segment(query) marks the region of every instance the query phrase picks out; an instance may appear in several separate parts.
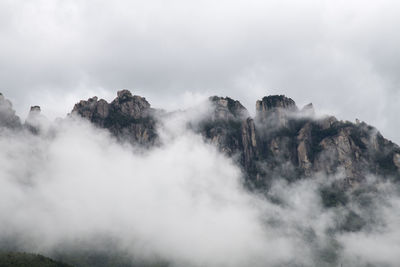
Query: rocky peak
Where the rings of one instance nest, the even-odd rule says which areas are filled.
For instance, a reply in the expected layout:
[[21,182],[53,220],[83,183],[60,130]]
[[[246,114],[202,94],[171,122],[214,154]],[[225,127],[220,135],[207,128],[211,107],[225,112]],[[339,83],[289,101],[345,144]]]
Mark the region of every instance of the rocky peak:
[[213,119],[221,119],[225,120],[232,119],[240,119],[249,117],[248,111],[247,110],[239,101],[231,99],[232,98],[226,97],[220,97],[214,96],[209,98],[209,99],[214,107],[215,108],[214,112]]
[[121,139],[127,139],[133,143],[138,143],[142,145],[149,145],[153,144],[156,138],[154,111],[150,106],[146,99],[140,96],[132,95],[130,91],[126,90],[117,91],[117,97],[110,103],[103,99],[98,100],[98,97],[92,97],[85,101],[81,101],[75,105],[72,111],[72,114],[76,114],[91,121],[91,122],[100,127],[109,129],[114,135]]
[[256,155],[256,148],[257,144],[254,121],[249,115],[247,110],[239,101],[226,97],[220,97],[214,96],[209,98],[213,108],[214,108],[210,117],[205,118],[199,125],[198,131],[204,136],[206,140],[217,146],[220,150],[229,156],[234,156],[239,162],[244,169],[246,173],[250,173],[254,167]]
[[[333,174],[343,171],[343,185],[352,187],[359,183],[370,173],[396,177],[400,177],[400,149],[384,138],[372,127],[364,123],[355,124],[348,122],[339,121],[334,117],[315,118],[313,105],[309,104],[299,110],[292,99],[281,95],[265,97],[257,103],[257,125],[249,115],[246,109],[239,101],[226,97],[220,97],[214,96],[209,98],[213,108],[211,114],[193,128],[203,136],[205,140],[217,146],[223,153],[236,159],[243,169],[248,181],[261,185],[267,185],[272,177],[278,176],[292,180],[306,176],[310,177],[317,173]],[[127,89],[117,92],[117,97],[110,103],[104,100],[94,97],[76,104],[73,111],[100,127],[108,129],[119,138],[128,138],[133,144],[152,145],[157,140],[155,112],[145,98],[133,95]]]
[[290,115],[298,111],[296,104],[292,99],[287,97],[283,95],[274,95],[270,96],[267,96],[256,102],[256,112],[257,120],[263,127],[267,127],[273,130],[288,126],[288,122]]
[[42,131],[46,131],[50,126],[50,122],[46,117],[41,114],[41,110],[40,106],[35,105],[37,106],[31,106],[30,111],[27,118],[26,118],[24,126],[33,133],[37,134]]
[[131,92],[127,90],[122,90],[117,92],[117,98],[113,100],[111,104],[114,108],[116,110],[122,114],[128,116],[132,117],[136,119],[148,116],[148,112],[150,111],[150,105],[144,97],[136,96],[132,96]]
[[300,111],[303,116],[306,116],[311,117],[315,116],[315,112],[314,107],[312,103],[310,103],[306,105],[300,110],[302,111]]
[[41,109],[39,105],[38,107],[37,105],[35,106],[31,106],[30,111],[30,113],[40,114],[41,113]]
[[73,111],[72,109],[72,114],[77,114],[93,122],[97,122],[101,120],[101,119],[105,119],[108,115],[108,103],[104,100],[102,98],[99,102],[97,96],[90,98],[87,100],[82,100],[74,106]]
[[35,124],[39,117],[42,117],[41,113],[41,109],[39,105],[38,107],[37,105],[35,106],[31,106],[28,116],[25,121],[25,124]]
[[[343,184],[352,187],[362,182],[366,176],[372,174],[400,181],[400,148],[385,138],[374,128],[363,122],[352,123],[338,120],[334,117],[315,118],[314,116],[301,116],[306,113],[315,113],[311,103],[299,111],[294,101],[284,96],[268,96],[257,102],[257,125],[240,102],[227,97],[214,96],[209,99],[213,107],[211,114],[191,129],[202,135],[206,141],[216,145],[223,153],[234,158],[242,166],[247,180],[258,185],[267,185],[274,176],[295,180],[305,176],[311,177],[317,173],[336,174],[341,172]],[[94,97],[81,101],[74,106],[72,113],[92,122],[95,126],[109,130],[116,138],[147,147],[158,143],[156,110],[152,109],[145,98],[131,94],[128,90],[122,90],[117,93],[117,97],[110,103],[105,100]],[[0,127],[14,128],[22,126],[12,107],[11,103],[0,93]],[[35,134],[46,130],[46,118],[40,114],[40,106],[32,106],[28,117],[24,126]]]
[[130,91],[126,89],[124,89],[117,92],[117,98],[121,100],[132,98],[132,95]]
[[279,109],[277,108],[291,110],[291,111],[295,111],[298,109],[294,100],[283,95],[271,95],[269,96],[263,97],[262,100],[258,100],[256,103],[256,110],[259,111],[265,111],[273,109]]
[[22,126],[20,120],[12,106],[12,103],[7,99],[0,92],[0,127],[14,128],[18,128]]

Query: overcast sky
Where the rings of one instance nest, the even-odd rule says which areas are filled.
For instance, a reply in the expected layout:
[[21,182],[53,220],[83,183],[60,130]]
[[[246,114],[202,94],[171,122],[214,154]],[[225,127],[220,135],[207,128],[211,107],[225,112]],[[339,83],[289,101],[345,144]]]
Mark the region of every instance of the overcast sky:
[[45,115],[51,118],[63,116],[72,109],[74,102],[96,95],[111,101],[119,89],[126,88],[147,98],[152,106],[170,109],[184,106],[210,95],[228,96],[240,100],[253,114],[256,100],[268,94],[285,94],[295,100],[299,106],[312,102],[319,113],[330,113],[341,119],[353,120],[358,118],[378,127],[385,136],[400,144],[400,74],[400,5],[398,1],[298,0],[257,1],[253,0],[202,0],[90,1],[38,0],[34,1],[14,0],[0,0],[0,91],[12,100],[19,115],[24,119],[30,105],[41,105]]

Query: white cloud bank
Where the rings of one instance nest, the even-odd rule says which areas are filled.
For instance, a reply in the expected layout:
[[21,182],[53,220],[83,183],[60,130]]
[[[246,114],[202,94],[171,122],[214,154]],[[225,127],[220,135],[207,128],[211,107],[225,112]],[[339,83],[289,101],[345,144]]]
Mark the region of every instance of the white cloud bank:
[[[66,244],[86,244],[86,248],[109,245],[100,242],[95,238],[103,236],[109,239],[116,251],[124,251],[136,258],[147,260],[162,259],[178,266],[323,266],[324,259],[330,255],[334,258],[326,266],[351,262],[353,266],[366,263],[395,266],[400,245],[398,221],[400,216],[395,205],[381,205],[391,216],[383,216],[381,220],[385,225],[372,235],[368,232],[338,235],[338,239],[328,230],[335,228],[345,211],[338,209],[323,209],[319,195],[319,187],[326,183],[326,177],[299,181],[290,185],[277,181],[268,194],[268,199],[247,192],[242,186],[240,170],[232,161],[219,153],[215,147],[205,143],[201,137],[183,129],[187,118],[199,116],[194,109],[187,115],[175,114],[165,120],[164,128],[160,128],[165,145],[143,152],[136,152],[130,145],[117,143],[106,131],[96,129],[87,122],[74,117],[53,124],[48,131],[38,136],[25,132],[0,132],[0,240],[16,240],[20,249],[48,254]],[[372,245],[378,245],[380,249],[374,250]]]
[[[96,234],[104,234],[116,238],[121,247],[139,255],[160,256],[168,260],[184,263],[212,266],[222,265],[241,266],[248,262],[276,262],[289,255],[280,246],[287,246],[284,241],[273,245],[266,242],[268,235],[261,226],[255,199],[241,188],[239,169],[212,146],[204,144],[201,137],[186,133],[160,148],[156,148],[144,154],[134,154],[129,146],[117,144],[105,131],[101,131],[80,120],[68,120],[60,124],[48,137],[35,136],[25,133],[3,133],[0,139],[1,145],[1,178],[0,225],[2,236],[12,233],[22,235],[27,249],[47,251],[53,247],[69,240],[84,240]],[[276,252],[266,257],[263,252],[267,248]]]

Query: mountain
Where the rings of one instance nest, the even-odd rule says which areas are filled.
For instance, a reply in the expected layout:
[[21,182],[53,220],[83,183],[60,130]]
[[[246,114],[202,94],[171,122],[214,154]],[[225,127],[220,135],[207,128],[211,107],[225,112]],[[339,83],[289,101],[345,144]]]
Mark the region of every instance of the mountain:
[[127,90],[118,91],[118,96],[110,103],[96,97],[91,98],[86,101],[81,101],[74,106],[72,113],[75,113],[89,120],[97,126],[108,129],[117,137],[121,139],[126,139],[133,143],[136,143],[147,146],[154,144],[157,137],[156,130],[156,123],[155,110],[149,107],[150,105],[145,98],[138,96],[134,96]]
[[[0,94],[0,133],[4,154],[2,164],[7,199],[27,199],[15,212],[23,218],[36,219],[42,224],[41,217],[52,220],[52,214],[59,214],[50,208],[64,202],[95,199],[95,206],[100,208],[93,220],[102,220],[101,196],[108,197],[108,191],[115,193],[110,200],[112,211],[104,216],[113,223],[107,230],[119,231],[119,220],[130,226],[121,230],[123,236],[131,235],[133,221],[124,219],[132,210],[129,204],[136,203],[147,212],[159,212],[162,208],[146,211],[147,194],[154,194],[158,204],[173,197],[175,186],[158,188],[159,179],[143,190],[133,192],[144,192],[145,198],[124,198],[132,195],[131,189],[152,177],[153,168],[157,168],[160,158],[156,157],[144,170],[144,179],[127,186],[128,194],[118,198],[119,193],[124,191],[121,186],[113,187],[119,180],[111,174],[124,174],[123,165],[130,161],[122,160],[122,165],[115,164],[120,160],[114,153],[110,159],[106,145],[118,143],[124,145],[128,142],[144,154],[117,149],[118,153],[134,154],[137,161],[166,147],[171,139],[167,138],[170,127],[183,127],[191,142],[204,141],[232,159],[223,162],[228,165],[232,162],[241,168],[245,188],[240,185],[240,194],[255,197],[257,203],[252,203],[239,210],[241,219],[254,204],[263,210],[244,224],[247,230],[250,221],[260,218],[262,229],[287,239],[289,243],[302,248],[294,257],[290,252],[287,260],[271,266],[341,266],[381,266],[354,263],[361,258],[345,246],[349,243],[357,248],[367,236],[385,247],[393,246],[395,251],[399,246],[382,239],[398,235],[398,204],[400,200],[397,196],[400,177],[400,147],[382,136],[377,129],[363,122],[341,121],[332,116],[317,116],[311,103],[299,109],[293,99],[280,95],[266,96],[256,102],[256,110],[254,118],[239,101],[226,97],[213,96],[197,107],[188,110],[169,112],[152,107],[147,100],[123,89],[112,102],[94,97],[78,102],[66,119],[51,124],[42,114],[39,106],[32,106],[26,120],[22,122],[13,109],[12,104]],[[129,244],[119,247],[112,240],[88,238],[87,243],[61,238],[60,243],[48,250],[40,250],[40,244],[32,249],[24,243],[37,231],[29,227],[26,231],[4,234],[0,240],[0,250],[35,251],[75,266],[203,266],[202,261],[188,260],[194,265],[174,265],[174,257],[164,254],[154,258],[137,258],[124,250]],[[222,183],[202,184],[199,178],[215,177],[208,174],[194,177],[196,187],[188,187],[190,198],[180,198],[167,207],[179,207],[178,203],[195,202],[193,214],[198,213],[196,197],[208,190],[212,193],[205,198],[219,211],[206,216],[207,220],[224,210],[225,194],[219,195]],[[83,165],[75,164],[76,151],[95,134],[99,134],[100,146],[91,156],[105,156],[105,168],[77,156]],[[39,185],[53,184],[62,181],[58,193],[67,191],[70,181],[73,186],[69,188],[70,194],[54,198],[44,204],[44,213],[34,200],[46,198],[44,194],[57,195],[51,190],[43,190]],[[20,266],[34,266],[30,263],[43,258],[22,254],[5,255],[0,260],[0,265],[16,258],[21,261]],[[111,182],[100,195],[96,193],[99,174],[110,169],[109,163],[118,167],[118,171],[106,174]],[[77,127],[85,132],[82,138],[73,135],[62,136],[65,130]],[[65,164],[73,169],[78,165],[88,169],[69,173],[63,167],[60,172],[56,166]],[[67,212],[66,217],[54,216],[57,223],[63,218],[79,229],[79,225]],[[93,207],[80,202],[68,212],[82,209],[90,213]],[[81,117],[103,131],[95,131],[75,117]],[[163,155],[162,160],[187,150],[177,149]],[[79,191],[79,186],[87,177],[91,186],[87,189]],[[196,221],[192,230],[203,243],[204,237],[196,232],[201,223]],[[107,130],[116,139],[105,138],[101,138]],[[173,175],[184,165],[173,164]],[[50,171],[49,179],[44,178],[42,170]],[[24,214],[26,204],[28,212],[32,201],[32,213]],[[139,175],[138,165],[134,165],[132,172]],[[56,161],[50,154],[56,151],[59,157]],[[223,228],[232,221],[228,215],[229,220],[222,222]],[[192,168],[202,159],[195,157]],[[92,169],[100,168],[96,175],[92,174]],[[65,180],[54,181],[60,174]],[[73,143],[73,150],[64,150]],[[154,222],[165,218],[155,216]],[[259,234],[255,234],[250,241],[256,240]],[[120,212],[119,206],[128,207]],[[105,234],[99,230],[95,236]],[[216,255],[213,250],[207,257]],[[112,141],[103,146],[104,140]],[[201,143],[202,148],[211,148]],[[17,216],[17,225],[22,220]],[[166,242],[166,247],[174,246]],[[173,121],[177,116],[180,122]],[[27,142],[14,142],[21,139]]]
[[12,107],[12,103],[4,97],[2,93],[0,93],[0,127],[16,128],[20,128],[21,126],[20,117],[16,116],[15,112]]
[[[323,175],[340,174],[341,178],[337,184],[342,188],[353,188],[364,181],[369,173],[397,181],[400,180],[400,147],[383,137],[378,130],[364,122],[353,123],[339,120],[332,116],[316,117],[311,103],[299,110],[294,100],[282,95],[265,96],[256,102],[256,115],[253,119],[247,110],[239,101],[226,97],[209,97],[211,111],[199,122],[187,127],[202,135],[206,141],[215,145],[225,154],[234,158],[242,168],[247,182],[257,188],[268,186],[272,177],[281,177],[290,181],[319,174]],[[94,97],[76,104],[71,112],[89,120],[98,127],[107,129],[118,138],[128,140],[133,143],[149,147],[159,144],[157,129],[157,124],[163,122],[159,119],[167,114],[163,111],[151,108],[145,98],[133,95],[127,90],[121,90],[111,103]]]

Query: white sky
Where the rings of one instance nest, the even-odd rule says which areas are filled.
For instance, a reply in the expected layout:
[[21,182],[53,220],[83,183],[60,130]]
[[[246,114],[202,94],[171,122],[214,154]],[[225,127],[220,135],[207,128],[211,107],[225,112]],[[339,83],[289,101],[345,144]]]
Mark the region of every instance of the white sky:
[[119,89],[126,88],[147,98],[153,107],[172,109],[182,107],[209,95],[229,96],[239,100],[253,113],[256,100],[268,94],[285,94],[295,100],[299,106],[312,102],[319,112],[332,114],[341,119],[353,120],[357,118],[375,126],[387,137],[400,144],[399,122],[400,104],[400,5],[399,1],[289,0],[264,1],[248,0],[213,1],[171,0],[121,1],[0,0],[0,92],[13,101],[18,114],[24,119],[30,105],[41,105],[44,114],[49,117],[65,116],[80,99],[97,95],[111,101]]

